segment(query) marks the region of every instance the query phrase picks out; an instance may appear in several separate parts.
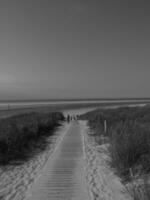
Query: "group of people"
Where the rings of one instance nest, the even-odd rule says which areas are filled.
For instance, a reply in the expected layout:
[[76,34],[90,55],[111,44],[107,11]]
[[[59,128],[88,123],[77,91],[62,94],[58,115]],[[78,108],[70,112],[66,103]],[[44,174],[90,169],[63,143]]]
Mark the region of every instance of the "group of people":
[[80,118],[79,117],[78,115],[70,115],[68,114],[66,118],[66,119],[69,124],[71,121],[76,121]]

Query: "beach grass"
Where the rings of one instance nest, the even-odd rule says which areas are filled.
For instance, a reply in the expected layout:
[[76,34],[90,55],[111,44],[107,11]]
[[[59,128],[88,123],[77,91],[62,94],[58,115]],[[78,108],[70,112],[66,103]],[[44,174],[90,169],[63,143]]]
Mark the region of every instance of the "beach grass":
[[[80,119],[84,119],[88,120],[89,127],[92,129],[94,138],[100,138],[96,140],[101,144],[101,136],[105,137],[108,139],[105,141],[109,142],[109,147],[111,158],[111,166],[116,169],[116,171],[123,180],[129,180],[131,167],[134,173],[150,173],[150,109],[149,105],[144,107],[137,107],[133,108],[125,107],[114,109],[100,109],[92,111],[80,116]],[[105,120],[107,125],[107,129],[105,131],[105,126],[104,124]]]
[[55,130],[60,124],[64,119],[63,113],[57,112],[42,113],[38,112],[30,112],[32,113],[28,113],[17,115],[3,119],[0,120],[0,166],[4,166],[10,164],[20,164],[28,160],[33,156],[39,152],[46,149],[48,141],[47,138],[48,138],[53,135]]

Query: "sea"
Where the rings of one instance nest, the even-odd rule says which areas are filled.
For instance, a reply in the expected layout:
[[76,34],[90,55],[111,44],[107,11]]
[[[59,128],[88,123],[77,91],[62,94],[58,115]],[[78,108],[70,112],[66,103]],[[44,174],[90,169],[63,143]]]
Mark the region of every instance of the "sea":
[[32,101],[0,101],[0,109],[3,110],[17,108],[28,108],[32,107],[47,106],[65,105],[71,105],[77,104],[75,105],[83,104],[87,104],[91,105],[98,104],[110,104],[123,103],[128,104],[132,106],[136,105],[137,103],[138,105],[140,104],[141,106],[145,104],[150,103],[150,99],[103,99],[93,100],[89,99],[91,100],[52,100]]

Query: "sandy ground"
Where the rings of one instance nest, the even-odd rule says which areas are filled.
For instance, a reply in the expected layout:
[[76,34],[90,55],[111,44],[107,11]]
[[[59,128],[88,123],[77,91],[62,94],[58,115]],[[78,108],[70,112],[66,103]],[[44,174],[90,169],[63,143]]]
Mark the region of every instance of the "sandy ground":
[[110,169],[108,162],[110,158],[109,156],[108,149],[107,151],[108,144],[99,145],[99,146],[95,144],[94,140],[88,135],[89,131],[88,127],[86,126],[86,122],[81,122],[82,124],[82,132],[84,144],[84,156],[86,160],[86,178],[89,185],[92,200],[131,200],[131,198],[129,194],[125,188],[122,184],[119,178],[114,174],[112,169]]
[[75,122],[71,122],[71,125],[67,133],[52,156],[48,160],[40,176],[28,193],[27,200],[84,200],[90,200],[90,196],[88,191],[88,187],[86,182],[84,166],[85,166],[85,162],[83,158],[83,146],[81,134],[81,127],[80,123]]
[[[114,174],[112,169],[109,168],[108,162],[110,158],[107,148],[107,144],[100,145],[96,145],[94,141],[89,135],[89,130],[86,122],[80,121],[79,125],[79,129],[81,132],[83,137],[82,138],[83,145],[81,145],[83,148],[84,162],[85,160],[84,167],[83,165],[85,174],[81,176],[82,175],[78,172],[82,172],[80,164],[79,167],[75,172],[78,182],[81,178],[83,181],[84,175],[86,178],[86,182],[88,186],[91,200],[132,200],[129,194],[125,188],[122,184],[119,178]],[[26,200],[27,192],[31,190],[31,186],[35,185],[37,181],[40,177],[39,177],[46,168],[46,164],[51,156],[55,154],[58,150],[61,152],[60,148],[62,142],[65,135],[70,129],[70,125],[64,124],[61,128],[60,126],[57,132],[51,139],[53,142],[46,151],[35,157],[35,158],[21,166],[9,167],[4,169],[0,169],[0,200]],[[60,164],[57,164],[53,167],[55,168],[60,166]],[[74,129],[74,136],[77,130]],[[81,199],[75,198],[73,199],[77,200]]]
[[64,124],[63,126],[59,127],[55,134],[50,139],[52,142],[45,152],[43,152],[28,162],[23,165],[19,166],[10,166],[4,169],[0,169],[0,200],[21,200],[25,199],[25,198],[27,191],[33,184],[40,174],[48,159],[53,153],[63,138],[68,129],[69,129],[70,125]]

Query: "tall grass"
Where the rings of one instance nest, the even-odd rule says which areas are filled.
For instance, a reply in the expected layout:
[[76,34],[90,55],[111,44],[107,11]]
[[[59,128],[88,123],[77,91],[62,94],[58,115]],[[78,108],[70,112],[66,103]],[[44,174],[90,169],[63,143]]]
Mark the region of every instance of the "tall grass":
[[52,135],[53,135],[55,129],[59,124],[59,122],[64,120],[64,118],[63,114],[58,112],[52,113],[36,113],[35,112],[31,113],[18,115],[3,119],[0,120],[0,165],[3,166],[9,164],[18,164],[23,162],[27,160],[37,153],[38,152],[45,149],[47,145],[47,138]]
[[131,121],[127,121],[119,123],[111,130],[110,139],[110,152],[112,160],[112,166],[116,168],[120,175],[125,179],[130,177],[130,169],[131,167],[134,172],[135,173],[141,173],[141,171],[145,172],[149,172],[150,170],[150,126],[144,126],[135,122]]
[[[137,107],[133,108],[125,107],[124,108],[112,109],[102,109],[96,110],[80,116],[80,119],[84,119],[88,120],[88,123],[91,129],[94,130],[94,135],[101,137],[101,135],[105,135],[105,137],[108,137],[110,154],[111,156],[111,164],[116,170],[116,171],[122,179],[126,181],[130,179],[130,169],[132,168],[134,174],[144,174],[150,172],[150,107],[145,107],[141,108]],[[107,122],[107,133],[104,132],[104,120],[108,121]],[[99,141],[101,140],[96,140]]]

